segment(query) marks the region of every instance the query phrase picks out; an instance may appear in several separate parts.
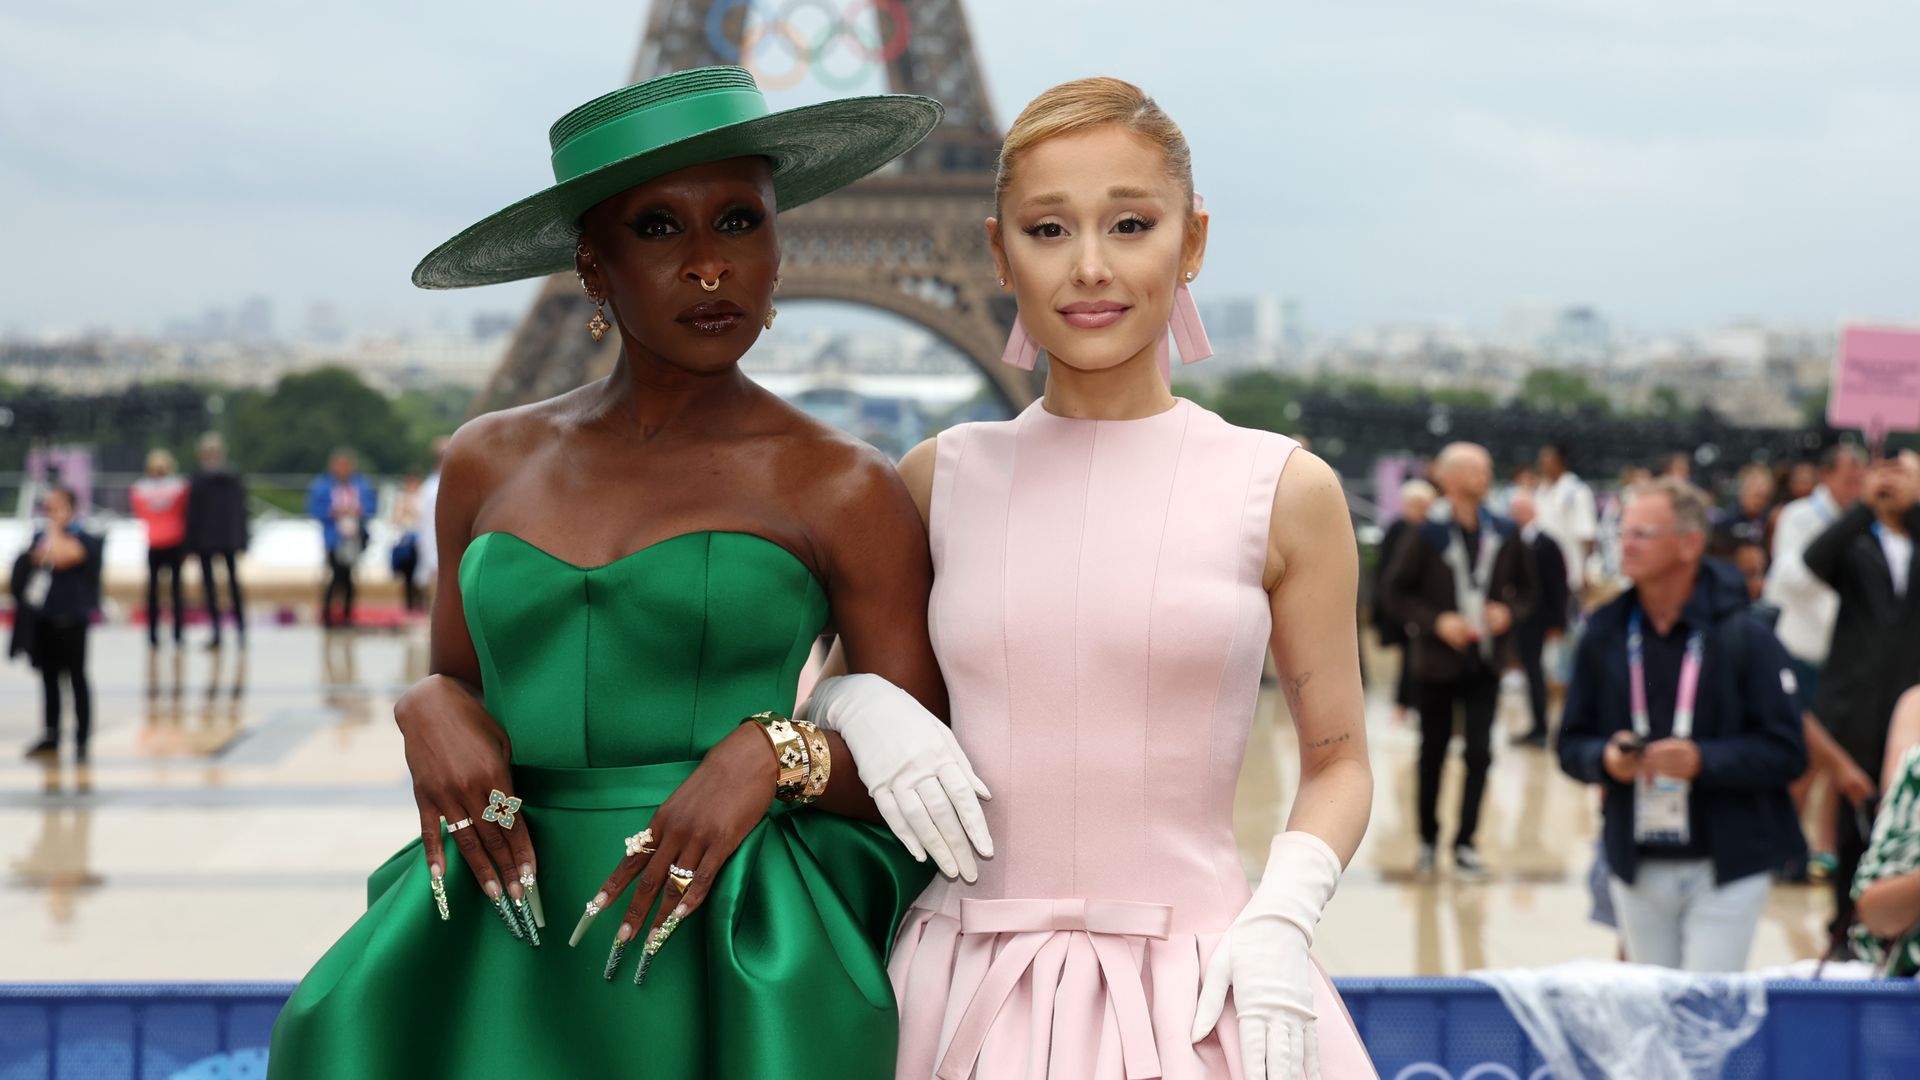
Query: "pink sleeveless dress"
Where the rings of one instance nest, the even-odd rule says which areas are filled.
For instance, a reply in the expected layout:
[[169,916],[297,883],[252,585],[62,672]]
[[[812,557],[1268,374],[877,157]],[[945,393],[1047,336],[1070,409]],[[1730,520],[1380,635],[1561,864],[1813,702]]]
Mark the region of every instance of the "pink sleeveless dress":
[[[1197,1045],[1189,1039],[1205,962],[1251,894],[1232,835],[1232,805],[1269,641],[1270,611],[1262,580],[1274,489],[1296,442],[1279,435],[1240,429],[1182,398],[1167,412],[1134,421],[1061,419],[1036,403],[1010,422],[961,425],[939,435],[929,522],[936,575],[928,619],[951,699],[953,731],[995,798],[983,803],[996,845],[974,885],[937,878],[904,919],[889,967],[902,1016],[898,1076],[906,1080],[1241,1077],[1237,1025],[1231,999],[1216,1031]],[[1349,1016],[1317,965],[1314,986],[1324,1076],[1329,1080],[1375,1076]]]

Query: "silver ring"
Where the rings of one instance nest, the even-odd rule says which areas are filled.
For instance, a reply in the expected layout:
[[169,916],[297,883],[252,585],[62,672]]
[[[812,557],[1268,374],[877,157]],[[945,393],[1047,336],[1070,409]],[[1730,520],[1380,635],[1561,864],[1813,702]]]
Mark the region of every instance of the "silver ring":
[[684,868],[676,864],[671,864],[668,875],[672,883],[683,893],[687,891],[694,880],[695,872]]
[[449,834],[454,833],[471,826],[474,821],[470,818],[463,818],[460,821],[446,824],[446,830]]

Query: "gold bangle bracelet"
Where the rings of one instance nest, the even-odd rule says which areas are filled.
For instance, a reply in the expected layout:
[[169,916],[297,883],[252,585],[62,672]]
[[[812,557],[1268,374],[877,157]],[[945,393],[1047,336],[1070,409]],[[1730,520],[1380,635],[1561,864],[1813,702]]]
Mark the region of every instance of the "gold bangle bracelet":
[[810,767],[805,739],[790,720],[773,712],[763,712],[747,718],[741,722],[756,724],[769,740],[775,756],[778,769],[776,780],[776,796],[785,801],[793,801],[805,787]]
[[824,735],[816,724],[801,720],[791,725],[801,733],[807,749],[808,770],[805,782],[796,798],[789,800],[800,805],[809,804],[817,800],[827,788],[831,771],[830,748]]

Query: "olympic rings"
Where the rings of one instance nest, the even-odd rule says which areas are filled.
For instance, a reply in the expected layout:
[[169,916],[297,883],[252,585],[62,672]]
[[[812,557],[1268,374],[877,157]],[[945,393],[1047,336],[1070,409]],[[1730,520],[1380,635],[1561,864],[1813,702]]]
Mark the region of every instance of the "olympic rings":
[[809,67],[809,60],[805,43],[798,32],[789,24],[779,24],[779,32],[788,42],[795,54],[792,67],[777,78],[767,75],[752,60],[754,50],[764,36],[767,23],[752,24],[745,30],[739,49],[743,65],[752,69],[763,90],[778,91],[792,88],[804,79]]
[[[853,0],[844,10],[836,11],[831,0],[789,0],[769,16],[759,0],[718,0],[709,9],[704,23],[707,41],[720,62],[741,64],[752,70],[765,89],[782,90],[797,85],[812,71],[821,83],[835,90],[854,89],[874,65],[889,63],[904,54],[911,40],[910,16],[903,0]],[[776,76],[766,76],[753,62],[755,47],[772,37],[782,39],[795,53],[792,67]],[[830,50],[844,43],[861,63],[851,72],[830,72],[825,63]],[[794,17],[809,8],[821,14],[822,27],[812,41],[795,23]],[[727,19],[738,8],[743,15],[738,39],[728,35]],[[886,27],[875,26],[872,43],[862,33],[869,12],[876,24],[884,20]]]

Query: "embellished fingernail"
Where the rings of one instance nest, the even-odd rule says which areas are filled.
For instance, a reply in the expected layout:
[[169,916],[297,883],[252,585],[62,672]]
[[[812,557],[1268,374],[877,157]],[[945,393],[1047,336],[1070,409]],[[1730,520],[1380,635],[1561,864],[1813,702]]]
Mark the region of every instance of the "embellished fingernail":
[[568,942],[569,948],[577,945],[594,919],[602,910],[607,898],[606,893],[602,892],[597,894],[585,907],[585,912],[579,921]]
[[540,928],[545,929],[546,919],[542,902],[531,864],[522,864],[520,871],[520,880],[525,890],[530,903],[535,924]]
[[494,896],[494,902],[496,909],[502,920],[513,935],[518,940],[524,940],[525,936],[518,924],[504,896]]
[[436,866],[430,868],[430,886],[440,920],[444,922],[450,920],[450,909],[441,868]]
[[655,956],[680,923],[686,912],[684,905],[680,905],[654,930],[643,949],[643,955],[637,967],[634,983],[638,986],[643,984]]
[[630,930],[628,926],[623,924],[617,933],[616,938],[610,952],[603,975],[605,981],[612,981],[630,943]]
[[529,942],[534,947],[539,947],[541,943],[533,916],[526,899],[516,899],[514,903],[519,920]]

